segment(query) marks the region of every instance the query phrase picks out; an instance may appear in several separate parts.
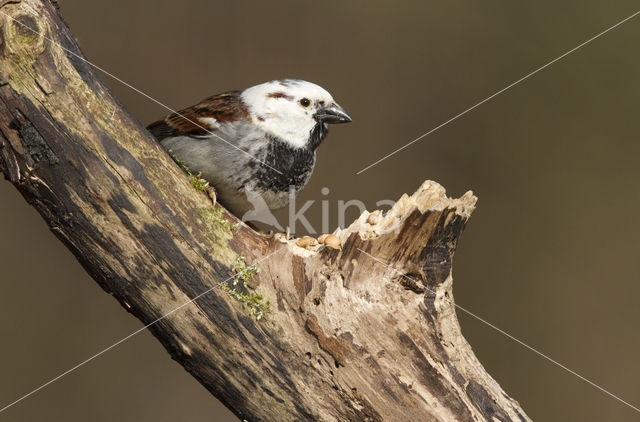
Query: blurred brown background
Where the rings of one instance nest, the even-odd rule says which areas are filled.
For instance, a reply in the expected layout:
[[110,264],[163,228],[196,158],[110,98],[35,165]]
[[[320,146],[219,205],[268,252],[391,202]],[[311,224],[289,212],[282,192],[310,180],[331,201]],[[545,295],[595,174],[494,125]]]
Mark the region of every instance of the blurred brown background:
[[[315,1],[256,1],[60,0],[63,14],[89,59],[171,107],[184,107],[211,94],[283,77],[305,78],[326,87],[354,118],[354,123],[335,128],[320,149],[317,170],[301,199],[329,199],[335,212],[338,199],[362,199],[373,209],[375,201],[413,192],[425,178],[437,180],[455,197],[471,189],[481,198],[460,244],[454,265],[456,302],[633,404],[640,405],[639,259],[637,242],[640,237],[640,125],[640,57],[637,53],[640,16],[630,21],[391,158],[358,176],[359,170],[636,11],[638,2],[584,0],[523,2],[475,1],[449,2]],[[9,183],[0,182],[0,367],[0,408],[142,326],[97,286]],[[172,360],[156,340],[145,331],[1,414],[0,420],[129,421],[235,421],[234,417]],[[464,333],[485,367],[534,420],[637,421],[639,414],[467,315],[459,314]],[[145,124],[165,114],[165,110],[108,77],[103,77],[125,106]],[[312,224],[320,226],[319,204],[308,213]],[[331,190],[327,197],[319,193],[324,186]]]

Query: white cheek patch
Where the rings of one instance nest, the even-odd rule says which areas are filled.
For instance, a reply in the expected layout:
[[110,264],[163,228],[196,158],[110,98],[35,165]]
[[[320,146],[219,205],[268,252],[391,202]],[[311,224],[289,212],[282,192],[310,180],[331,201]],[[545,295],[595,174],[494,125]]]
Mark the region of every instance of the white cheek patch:
[[316,123],[313,118],[297,108],[296,104],[288,103],[290,104],[283,104],[283,108],[272,114],[260,125],[263,129],[277,137],[295,148],[302,148],[306,146],[311,132]]
[[309,98],[312,102],[323,101],[328,104],[333,102],[331,95],[324,89],[314,84],[299,80],[285,80],[281,81],[272,81],[246,89],[241,95],[243,102],[249,106],[253,124],[270,134],[296,148],[304,148],[308,143],[311,132],[317,123],[313,116],[314,110],[310,108],[303,108],[298,100],[302,98]]
[[220,127],[220,123],[214,118],[210,117],[202,117],[198,119],[205,127],[206,128],[210,130],[218,129]]

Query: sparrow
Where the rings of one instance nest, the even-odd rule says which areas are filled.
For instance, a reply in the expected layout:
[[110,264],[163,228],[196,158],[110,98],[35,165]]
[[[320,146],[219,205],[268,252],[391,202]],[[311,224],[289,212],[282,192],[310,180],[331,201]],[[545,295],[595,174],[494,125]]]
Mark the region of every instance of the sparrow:
[[258,195],[270,210],[281,208],[289,203],[290,195],[297,195],[307,184],[315,166],[317,149],[328,133],[329,124],[346,123],[353,120],[325,89],[310,82],[293,79],[283,79],[266,82],[240,91],[230,91],[208,97],[195,105],[181,110],[151,124],[147,128],[171,155],[214,186],[218,201],[230,211],[240,217],[254,209],[255,200],[249,201]]

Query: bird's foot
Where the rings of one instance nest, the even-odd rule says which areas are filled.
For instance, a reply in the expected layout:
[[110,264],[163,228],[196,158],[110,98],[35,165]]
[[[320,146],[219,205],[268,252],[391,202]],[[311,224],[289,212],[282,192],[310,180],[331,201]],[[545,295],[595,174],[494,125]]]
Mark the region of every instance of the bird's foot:
[[215,188],[209,185],[206,189],[206,192],[212,202],[212,205],[214,206],[216,205],[217,197],[216,193]]

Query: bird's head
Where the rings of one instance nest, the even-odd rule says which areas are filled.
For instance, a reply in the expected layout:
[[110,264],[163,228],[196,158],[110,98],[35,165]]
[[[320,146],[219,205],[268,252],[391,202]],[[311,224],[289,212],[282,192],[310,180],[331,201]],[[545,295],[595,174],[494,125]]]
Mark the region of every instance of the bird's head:
[[326,90],[319,86],[306,81],[290,79],[282,79],[268,82],[248,88],[241,93],[241,99],[248,109],[253,123],[272,135],[296,148],[304,148],[312,141],[314,133],[325,133],[328,124],[350,122],[351,119],[344,109],[337,104]]

